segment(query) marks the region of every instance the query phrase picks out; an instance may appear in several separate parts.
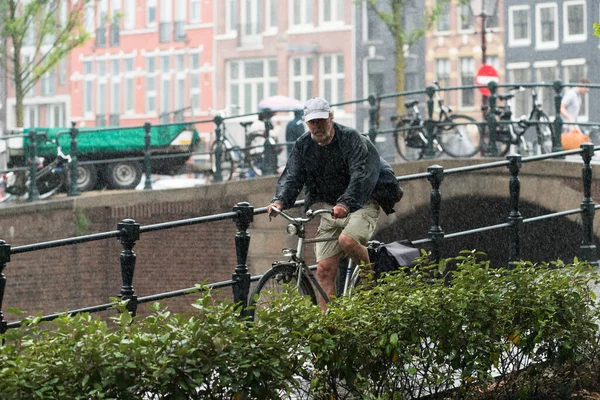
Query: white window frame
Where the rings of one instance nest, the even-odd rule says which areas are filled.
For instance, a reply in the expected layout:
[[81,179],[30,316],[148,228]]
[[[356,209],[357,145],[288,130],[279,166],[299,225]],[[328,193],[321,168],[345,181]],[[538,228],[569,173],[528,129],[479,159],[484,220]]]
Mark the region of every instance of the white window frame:
[[[179,52],[174,54],[174,68],[175,74],[174,97],[174,110],[180,110],[186,107],[186,102],[185,98],[186,90],[186,81],[187,73],[185,53],[183,52]],[[183,61],[180,66],[178,62],[179,56],[183,56]],[[180,89],[180,83],[184,83],[181,91]]]
[[[128,56],[123,58],[124,89],[125,91],[123,108],[124,114],[129,115],[135,114],[135,75],[136,77],[135,68],[135,56]],[[133,69],[129,70],[127,68],[127,60],[131,60],[133,65]],[[131,102],[128,100],[131,99]]]
[[[152,54],[148,56],[145,56],[144,61],[145,67],[145,94],[146,98],[145,107],[146,114],[152,115],[156,115],[158,107],[157,101],[158,73],[158,68],[157,61],[158,63],[158,58],[156,54]],[[147,67],[148,63],[148,58],[154,58],[154,71],[150,72]],[[154,90],[148,90],[148,80],[149,78],[153,79],[154,83]],[[151,98],[154,102],[154,107],[150,108],[149,102]]]
[[[551,83],[558,79],[559,75],[558,60],[544,60],[542,61],[537,61],[532,64],[532,66],[534,69],[534,73],[535,81],[541,83]],[[544,91],[552,90],[552,88],[544,87],[538,87],[537,90],[538,100],[546,110],[550,111],[554,111],[555,105],[552,100],[550,105],[544,103]],[[554,78],[550,81],[543,80],[541,76],[541,68],[554,68]]]
[[[311,4],[312,5],[314,0],[291,0],[289,4],[288,15],[289,29],[293,30],[297,30],[308,29],[314,26]],[[294,9],[294,1],[300,1],[300,21],[297,25],[294,21],[295,14]],[[308,13],[310,9],[311,13]]]
[[[277,18],[278,13],[277,4],[277,0],[265,0],[265,8],[264,12],[265,18],[265,31],[271,34],[277,33],[278,29],[278,22]],[[272,14],[273,8],[275,11],[275,16],[276,18],[274,22],[272,19]]]
[[[238,85],[238,91],[239,107],[238,112],[242,114],[255,112],[255,109],[245,110],[246,96],[246,86],[250,84],[250,104],[256,105],[262,98],[259,97],[257,88],[262,85],[263,96],[266,97],[270,95],[270,85],[278,83],[277,70],[271,76],[269,63],[274,60],[276,63],[276,58],[272,57],[270,58],[264,58],[242,59],[228,62],[226,67],[227,77],[227,96],[228,104],[233,104],[232,97],[231,87],[234,83]],[[263,62],[263,77],[245,78],[245,64],[250,62],[252,63],[259,62]],[[234,62],[238,64],[238,78],[234,80],[231,76],[231,66]]]
[[[94,64],[93,60],[89,59],[84,59],[82,62],[82,66],[83,84],[82,89],[83,111],[84,117],[92,117],[94,108],[94,98],[93,94],[94,88],[93,82],[95,77],[93,73],[94,68]],[[85,65],[88,61],[90,66],[91,64],[91,69],[90,73],[86,73],[85,69]]]
[[[577,59],[568,59],[561,61],[561,64],[563,76],[563,82],[572,84],[577,82],[582,77],[587,76],[588,70],[588,66],[585,58],[579,58]],[[589,97],[590,99],[589,93],[584,95],[582,103],[584,114],[579,114],[577,121],[580,122],[588,122],[590,113],[589,106]],[[577,66],[582,64],[584,67],[584,72],[582,76],[574,77],[574,80],[567,76],[568,67],[573,66]]]
[[[572,0],[563,2],[563,35],[564,33],[563,40],[565,43],[582,42],[586,41],[587,37],[587,8],[585,0]],[[583,33],[579,34],[569,34],[568,14],[568,10],[570,6],[582,6],[583,10]]]
[[[536,5],[535,25],[536,33],[536,49],[554,49],[558,48],[558,26],[559,22],[558,15],[558,7],[557,3],[541,3]],[[542,42],[541,40],[542,36],[542,32],[541,9],[550,8],[554,9],[554,41]]]
[[[201,108],[201,75],[200,71],[201,65],[201,53],[198,51],[194,52],[190,52],[188,56],[190,83],[189,81],[190,91],[189,95],[190,97],[190,106],[195,114],[200,112]],[[198,56],[198,64],[196,68],[192,65],[192,56]],[[197,76],[198,87],[192,85],[192,76]],[[196,95],[198,99],[197,106],[198,107],[194,107],[194,102],[193,100]]]
[[[121,103],[121,77],[121,60],[117,58],[118,59],[111,59],[110,62],[111,65],[110,70],[111,81],[110,88],[110,110],[109,115],[117,114],[121,115],[122,106]],[[114,61],[118,61],[118,73],[115,73],[113,66]]]
[[226,33],[233,32],[237,32],[237,25],[239,20],[238,9],[238,4],[239,6],[238,0],[225,0],[226,4],[226,18],[225,16],[226,24]]
[[[314,56],[294,56],[289,59],[289,92],[291,96],[297,98],[298,100],[305,101],[314,93],[314,68],[316,60]],[[298,76],[294,74],[294,61],[296,60],[300,61],[300,75]],[[309,58],[312,62],[312,71],[307,71],[307,62]],[[300,84],[300,96],[296,96],[295,84]],[[308,89],[309,85],[311,88],[310,95]]]
[[[514,47],[531,46],[531,7],[528,5],[519,5],[517,6],[510,6],[508,9],[508,31],[509,43],[508,43],[510,47]],[[522,11],[527,10],[527,39],[515,39],[514,22],[514,11]]]
[[[30,105],[24,105],[23,116],[24,122],[24,126],[25,128],[30,127],[38,127],[40,126],[39,121],[39,116],[40,112],[38,104],[32,104]],[[33,110],[34,121],[33,121],[29,118],[30,114],[29,110]],[[15,111],[16,113],[16,108]]]
[[136,2],[132,1],[125,1],[124,6],[124,30],[131,30],[135,29],[136,25]]
[[[344,25],[344,2],[341,0],[319,0],[318,9],[319,21],[319,25]],[[331,10],[331,20],[324,20],[325,15],[324,11],[325,9],[325,2],[329,2]]]
[[[158,17],[157,10],[157,0],[146,0],[146,27],[153,28],[151,27],[156,27],[158,23],[157,22]],[[151,9],[154,8],[154,19],[153,21],[149,20],[149,16],[150,14],[149,10]]]
[[[46,126],[50,128],[57,128],[64,127],[65,115],[65,103],[56,103],[52,104],[46,104]],[[53,117],[55,116],[54,111],[58,108],[59,118],[58,116],[59,122]]]
[[363,72],[364,70],[363,77],[363,97],[371,94],[369,91],[370,71],[369,69],[370,61],[385,61],[385,57],[376,56],[372,56],[374,57],[365,57],[363,60]]
[[[259,18],[263,14],[261,8],[262,0],[241,0],[240,25],[240,33],[242,44],[255,44],[260,43],[260,36],[263,30],[262,23],[262,19]],[[250,16],[251,16],[249,22],[246,18],[249,12]],[[252,30],[248,33],[247,31],[248,24]],[[249,4],[250,11],[247,9]],[[260,11],[261,15],[258,15]]]
[[[456,4],[457,22],[457,29],[460,34],[471,34],[475,32],[475,30],[476,16],[472,16],[472,24],[471,26],[464,29],[462,27],[462,6],[463,6],[460,2]],[[471,9],[470,9],[467,4],[466,6],[469,13],[471,13]]]
[[96,106],[96,114],[101,115],[108,116],[106,106],[106,94],[108,86],[106,77],[97,79],[97,90],[96,97],[97,101]]
[[[189,3],[189,23],[192,24],[200,24],[202,21],[202,0],[190,0]],[[193,14],[197,9],[197,15]]]
[[[329,54],[324,54],[319,57],[319,76],[320,78],[319,87],[324,96],[328,97],[328,101],[332,104],[343,102],[345,98],[338,99],[339,85],[344,85],[345,77],[345,71],[339,72],[338,69],[338,56],[344,57],[344,53],[331,53]],[[331,73],[325,73],[325,59],[329,57],[331,58]],[[331,94],[329,97],[325,92],[325,82],[331,79]],[[347,62],[346,58],[343,61],[345,69]],[[344,86],[342,86],[344,93],[344,97],[346,95]]]
[[84,27],[87,32],[93,35],[95,35],[95,10],[94,3],[90,2],[85,5],[84,12]]
[[[458,69],[459,87],[464,85],[463,81],[463,77],[462,58],[470,59],[470,64],[472,64],[472,72],[473,82],[470,83],[475,84],[475,77],[476,73],[475,64],[475,60],[473,56],[467,56],[463,57],[459,57],[458,62]],[[473,91],[473,104],[467,105],[463,105],[463,99],[464,91],[460,90],[458,94],[459,108],[465,110],[465,109],[469,110],[474,109],[475,105],[477,102],[475,98],[475,89],[466,89]]]

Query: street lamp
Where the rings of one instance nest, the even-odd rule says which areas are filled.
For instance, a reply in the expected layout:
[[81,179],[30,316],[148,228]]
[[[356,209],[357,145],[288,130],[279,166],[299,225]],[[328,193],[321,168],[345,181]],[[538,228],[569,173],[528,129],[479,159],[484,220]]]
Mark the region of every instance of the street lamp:
[[486,33],[486,18],[496,15],[498,0],[469,0],[469,5],[473,16],[481,17],[481,36],[482,64],[486,64],[486,51],[487,49],[485,33]]

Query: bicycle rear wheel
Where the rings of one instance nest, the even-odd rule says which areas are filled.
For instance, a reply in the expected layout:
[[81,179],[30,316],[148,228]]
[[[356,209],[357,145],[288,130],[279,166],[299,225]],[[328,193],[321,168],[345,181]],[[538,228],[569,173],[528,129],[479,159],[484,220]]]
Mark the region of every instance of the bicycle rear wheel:
[[[220,168],[222,181],[226,181],[231,180],[235,166],[231,151],[232,150],[230,146],[227,146],[225,140],[221,145]],[[214,176],[217,170],[216,151],[217,147],[217,142],[214,142],[211,147],[211,151],[210,155],[211,159],[211,169]]]
[[266,140],[262,132],[252,132],[248,134],[246,154],[247,160],[253,172],[258,176],[262,176],[262,172],[264,167],[264,145]]
[[482,136],[481,131],[474,118],[464,115],[451,115],[449,120],[441,122],[437,127],[437,135],[441,142],[441,146],[448,155],[454,158],[468,158],[473,156],[480,151],[482,144]]
[[[284,293],[291,287],[293,288],[298,282],[298,265],[291,263],[279,264],[274,266],[263,275],[256,285],[248,302],[248,307],[254,307],[252,311],[253,317],[257,310],[270,308],[273,301],[277,299],[280,294]],[[313,304],[317,304],[315,292],[308,278],[304,275],[302,275],[298,289],[299,295],[308,296]]]
[[415,161],[422,158],[427,145],[427,135],[425,130],[421,127],[415,127],[409,128],[403,127],[406,129],[394,131],[394,133],[396,148],[399,155],[406,161]]

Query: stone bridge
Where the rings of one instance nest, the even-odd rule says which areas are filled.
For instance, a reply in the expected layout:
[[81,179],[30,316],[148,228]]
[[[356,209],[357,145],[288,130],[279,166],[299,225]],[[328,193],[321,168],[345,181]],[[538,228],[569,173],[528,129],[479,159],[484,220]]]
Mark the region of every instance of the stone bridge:
[[[13,246],[18,246],[81,235],[115,230],[118,222],[128,217],[143,225],[159,223],[231,211],[236,202],[247,201],[255,207],[265,206],[272,197],[276,177],[266,177],[253,180],[221,183],[185,189],[115,192],[90,192],[78,197],[60,197],[35,203],[7,204],[0,208],[0,238]],[[33,313],[49,313],[105,303],[118,294],[121,285],[119,259],[121,249],[118,241],[114,239],[14,255],[5,270],[7,281],[3,310],[14,307]],[[236,264],[234,241],[236,227],[232,221],[221,221],[216,223],[197,225],[144,233],[134,248],[137,254],[134,287],[137,295],[142,296],[186,288],[203,281],[213,282],[230,279]],[[506,222],[509,213],[508,168],[501,167],[487,170],[446,175],[441,187],[442,197],[441,225],[446,233]],[[578,208],[582,199],[581,162],[543,161],[523,165],[521,173],[521,210],[525,218],[552,212]],[[577,254],[581,236],[580,215],[523,225],[522,256],[530,260],[570,259]],[[414,240],[426,238],[431,222],[429,207],[430,184],[426,179],[402,182],[406,194],[393,215],[381,218],[375,237],[386,242],[402,238]],[[264,214],[256,216],[250,228],[251,240],[248,262],[252,275],[261,273],[280,257],[280,248],[293,246],[292,238],[285,236],[283,218],[277,218],[272,222]],[[497,230],[481,234],[446,240],[443,255],[454,255],[458,250],[476,248],[489,254],[490,259],[505,263],[508,257],[508,230]],[[438,164],[446,169],[493,161],[444,159],[393,165],[397,175],[407,175],[426,171],[428,166]],[[168,300],[167,304],[174,311],[186,310],[193,300],[186,297]],[[593,198],[600,199],[600,188],[594,179]],[[593,165],[594,177],[600,177],[600,166]],[[595,224],[595,234],[600,237],[599,224]]]

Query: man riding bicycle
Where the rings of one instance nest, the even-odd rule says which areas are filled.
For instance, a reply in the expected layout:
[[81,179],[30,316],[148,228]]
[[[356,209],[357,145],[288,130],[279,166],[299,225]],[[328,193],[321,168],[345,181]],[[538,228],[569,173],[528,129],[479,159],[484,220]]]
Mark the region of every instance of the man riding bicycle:
[[[325,204],[333,210],[333,216],[323,214],[317,233],[317,238],[340,235],[337,241],[320,242],[316,243],[317,277],[326,294],[332,297],[335,293],[335,283],[339,262],[345,255],[349,255],[355,263],[370,263],[365,245],[374,232],[381,208],[387,215],[394,212],[393,206],[401,199],[403,193],[389,164],[381,157],[373,144],[352,128],[333,122],[333,112],[325,99],[316,96],[305,103],[304,118],[309,130],[296,141],[284,170],[277,183],[275,195],[267,210],[270,215],[277,215],[272,212],[273,206],[283,209],[292,207],[301,190],[305,187],[305,210],[315,203]],[[321,299],[321,307],[325,309],[325,302]]]

